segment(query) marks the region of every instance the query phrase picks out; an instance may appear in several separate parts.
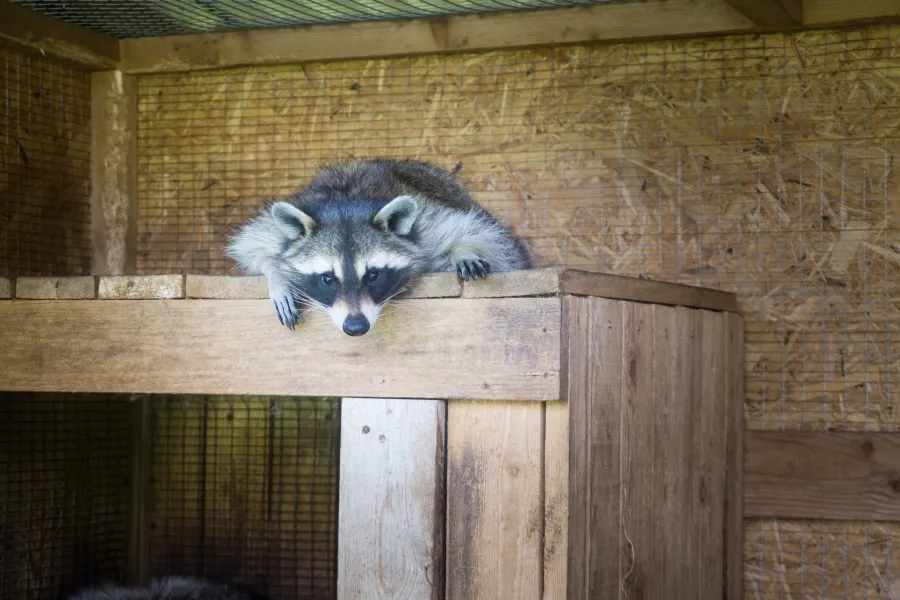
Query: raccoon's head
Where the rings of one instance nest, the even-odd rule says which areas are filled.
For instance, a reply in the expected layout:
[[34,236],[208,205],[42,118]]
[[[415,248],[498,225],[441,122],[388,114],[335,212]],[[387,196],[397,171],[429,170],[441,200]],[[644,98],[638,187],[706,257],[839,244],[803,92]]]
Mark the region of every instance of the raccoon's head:
[[385,302],[401,291],[410,277],[420,272],[420,265],[416,258],[416,247],[409,237],[418,213],[418,203],[411,196],[400,196],[387,203],[362,200],[326,203],[304,210],[283,201],[272,205],[271,214],[287,240],[276,264],[298,300],[326,312],[337,327],[352,336],[365,335],[375,323]]

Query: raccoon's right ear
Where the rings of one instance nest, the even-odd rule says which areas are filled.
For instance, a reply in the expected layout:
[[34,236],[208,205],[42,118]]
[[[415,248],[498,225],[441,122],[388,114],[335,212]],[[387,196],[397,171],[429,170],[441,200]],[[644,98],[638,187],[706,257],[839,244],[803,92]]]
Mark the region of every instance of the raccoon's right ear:
[[402,236],[408,235],[418,215],[418,204],[412,196],[404,195],[396,198],[383,207],[373,218],[374,224],[382,228],[386,231]]
[[293,241],[310,235],[316,223],[313,218],[303,211],[296,207],[286,202],[276,202],[270,210],[276,224],[286,237]]

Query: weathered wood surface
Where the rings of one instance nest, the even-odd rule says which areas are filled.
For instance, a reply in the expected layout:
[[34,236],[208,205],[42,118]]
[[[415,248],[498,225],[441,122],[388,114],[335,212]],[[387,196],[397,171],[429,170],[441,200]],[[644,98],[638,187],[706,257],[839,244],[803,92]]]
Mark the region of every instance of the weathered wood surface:
[[398,600],[441,600],[444,596],[443,576],[445,493],[445,444],[446,402],[438,400],[415,400],[360,398],[344,398],[341,407],[341,436],[338,553],[338,600],[350,600],[376,598],[392,598]]
[[137,77],[117,71],[104,71],[91,74],[91,208],[92,274],[97,275],[120,275],[133,274],[136,268],[137,234]]
[[744,405],[745,401],[744,382],[744,320],[739,314],[728,314],[727,319],[726,343],[727,361],[726,365],[727,373],[727,397],[724,401],[728,407],[726,449],[726,517],[725,526],[726,596],[728,600],[743,599],[743,579],[744,575],[743,558],[744,478]]
[[142,300],[165,299],[180,299],[185,297],[184,275],[148,275],[146,276],[105,276],[99,278],[98,298],[102,300]]
[[109,69],[115,67],[119,59],[119,42],[116,38],[46,16],[5,0],[0,0],[0,38],[18,45],[32,48],[44,53],[73,62],[90,69]]
[[337,396],[559,400],[560,298],[472,300],[452,299],[408,300],[403,308],[385,314],[367,335],[354,339],[337,330],[323,315],[313,315],[292,332],[278,324],[268,300],[113,300],[0,302],[0,381],[5,390]]
[[448,405],[447,562],[447,600],[539,600],[542,568],[542,406],[537,403],[495,403],[456,401]]
[[569,448],[570,442],[569,427],[569,407],[567,402],[554,402],[545,404],[544,445],[544,519],[543,576],[544,580],[542,600],[568,600],[568,578],[567,574],[569,545]]
[[58,300],[92,299],[96,297],[96,279],[91,276],[82,276],[80,277],[21,277],[16,279],[16,286],[15,295],[17,299]]
[[900,521],[900,433],[754,431],[745,433],[744,494],[744,515],[766,517],[854,520],[877,520]]

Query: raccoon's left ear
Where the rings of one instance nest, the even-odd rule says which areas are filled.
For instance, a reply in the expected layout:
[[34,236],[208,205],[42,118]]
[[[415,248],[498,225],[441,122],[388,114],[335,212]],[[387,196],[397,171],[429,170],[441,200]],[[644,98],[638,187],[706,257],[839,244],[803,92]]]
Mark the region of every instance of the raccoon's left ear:
[[315,227],[315,222],[308,214],[296,207],[286,202],[277,202],[271,207],[271,212],[276,224],[283,234],[293,241],[310,235]]
[[373,218],[373,223],[387,231],[402,236],[408,235],[418,215],[418,204],[412,196],[404,195],[396,198],[381,209]]

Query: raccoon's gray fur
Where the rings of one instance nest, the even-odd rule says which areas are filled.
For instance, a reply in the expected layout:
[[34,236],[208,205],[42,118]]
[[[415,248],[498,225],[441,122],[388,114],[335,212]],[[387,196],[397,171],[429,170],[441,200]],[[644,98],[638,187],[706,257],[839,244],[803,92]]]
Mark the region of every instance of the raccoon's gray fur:
[[201,578],[191,577],[170,576],[153,582],[149,586],[128,588],[110,584],[82,591],[73,596],[68,600],[251,600],[251,596],[239,591],[228,585],[211,582]]
[[268,204],[236,233],[225,250],[246,273],[266,276],[269,294],[281,323],[293,330],[298,318],[298,304],[303,303],[327,311],[335,324],[349,335],[363,335],[376,322],[382,304],[401,291],[410,278],[425,272],[456,271],[464,279],[485,277],[489,273],[532,268],[532,260],[527,245],[472,199],[462,184],[454,175],[427,163],[413,160],[371,159],[342,162],[322,168],[307,187],[279,202]]

